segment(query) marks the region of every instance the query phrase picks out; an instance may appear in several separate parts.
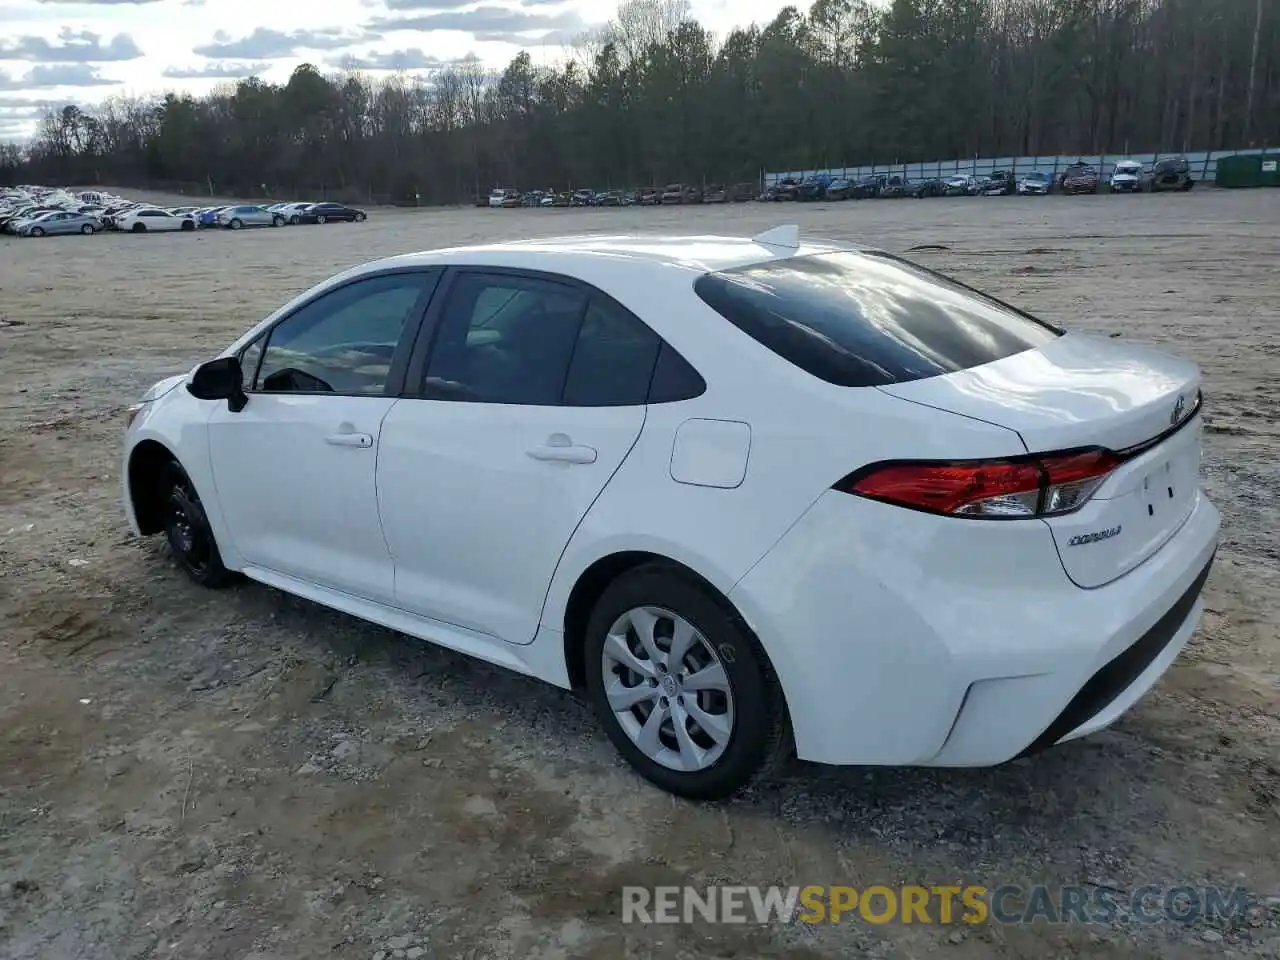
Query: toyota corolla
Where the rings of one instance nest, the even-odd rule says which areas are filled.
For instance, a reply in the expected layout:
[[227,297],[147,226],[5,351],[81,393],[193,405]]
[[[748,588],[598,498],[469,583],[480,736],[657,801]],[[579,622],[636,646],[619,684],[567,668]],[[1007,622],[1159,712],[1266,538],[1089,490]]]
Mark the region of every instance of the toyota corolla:
[[802,240],[793,226],[754,237],[578,237],[449,249],[383,259],[341,273],[285,304],[208,362],[153,386],[131,410],[124,446],[124,509],[136,534],[165,534],[178,563],[196,582],[215,588],[242,576],[587,695],[618,751],[647,779],[677,794],[708,799],[730,794],[789,755],[827,764],[973,766],[997,764],[1107,727],[1149,690],[1186,644],[1201,615],[1200,594],[1218,542],[1219,514],[1200,491],[1201,391],[1197,365],[1150,348],[1062,330],[957,282],[885,252]]

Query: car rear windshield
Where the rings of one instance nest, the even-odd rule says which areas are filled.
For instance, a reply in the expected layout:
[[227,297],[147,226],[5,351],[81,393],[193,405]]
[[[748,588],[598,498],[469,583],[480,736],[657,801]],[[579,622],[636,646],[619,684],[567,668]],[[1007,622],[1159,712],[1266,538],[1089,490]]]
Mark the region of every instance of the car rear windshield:
[[695,283],[696,294],[715,311],[776,354],[824,381],[843,386],[873,386],[905,382],[954,372],[1001,359],[1039,346],[1063,334],[1056,328],[945,277],[891,255],[875,252],[837,252],[784,259],[702,275]]

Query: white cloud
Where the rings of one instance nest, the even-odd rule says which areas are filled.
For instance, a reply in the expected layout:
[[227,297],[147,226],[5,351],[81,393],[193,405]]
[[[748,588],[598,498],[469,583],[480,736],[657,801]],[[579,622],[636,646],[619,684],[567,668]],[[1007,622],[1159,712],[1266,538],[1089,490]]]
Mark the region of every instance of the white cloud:
[[0,90],[24,91],[51,88],[105,86],[115,85],[117,81],[100,76],[97,68],[82,64],[41,64],[33,67],[23,75],[16,76],[0,73]]
[[54,41],[38,35],[21,35],[12,40],[0,41],[0,60],[21,60],[33,62],[62,62],[73,63],[123,61],[138,59],[144,55],[129,34],[119,33],[109,39],[92,31],[63,28]]
[[173,66],[163,69],[162,76],[167,79],[238,79],[263,74],[273,66],[268,62],[244,62],[212,61],[202,65],[181,67]]
[[[297,65],[307,60],[330,68],[352,62],[361,69],[429,69],[473,51],[490,67],[501,69],[521,47],[529,48],[538,62],[551,58],[586,25],[606,19],[616,6],[613,0],[324,0],[148,0],[0,0],[0,57],[11,59],[7,73],[0,63],[0,90],[37,97],[52,87],[78,87],[87,100],[99,99],[113,92],[111,84],[134,95],[171,90],[200,94],[229,79],[255,74],[282,83]],[[693,0],[693,14],[720,34],[734,25],[770,20],[786,3],[782,0]],[[91,64],[110,63],[110,77],[105,77]],[[796,6],[807,8],[811,0],[799,0]]]
[[193,52],[201,56],[270,59],[290,57],[302,50],[332,50],[350,47],[366,39],[378,39],[377,34],[361,33],[352,34],[338,27],[326,27],[312,30],[302,29],[285,32],[264,27],[258,27],[246,36],[233,38],[224,31],[218,31],[211,42],[193,47]]

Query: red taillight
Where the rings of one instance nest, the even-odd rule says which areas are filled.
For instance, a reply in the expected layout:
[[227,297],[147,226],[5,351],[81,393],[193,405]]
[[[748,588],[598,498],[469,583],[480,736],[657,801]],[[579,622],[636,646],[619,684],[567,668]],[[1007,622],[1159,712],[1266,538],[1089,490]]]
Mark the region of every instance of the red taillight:
[[1053,515],[1071,512],[1084,504],[1121,460],[1103,449],[1016,459],[944,463],[930,462],[898,462],[865,468],[836,486],[852,494],[915,509],[957,516],[1007,519]]
[[1106,450],[1096,449],[1072,453],[1039,457],[1039,462],[1045,472],[1045,488],[1039,511],[1041,515],[1054,515],[1072,512],[1082,506],[1093,494],[1109,475],[1122,462],[1121,458]]
[[1041,472],[1031,463],[993,461],[982,463],[931,464],[894,464],[865,474],[848,488],[850,492],[870,498],[940,513],[971,515],[974,505],[989,501],[997,501],[1008,508],[1004,515],[1034,515],[1041,484]]

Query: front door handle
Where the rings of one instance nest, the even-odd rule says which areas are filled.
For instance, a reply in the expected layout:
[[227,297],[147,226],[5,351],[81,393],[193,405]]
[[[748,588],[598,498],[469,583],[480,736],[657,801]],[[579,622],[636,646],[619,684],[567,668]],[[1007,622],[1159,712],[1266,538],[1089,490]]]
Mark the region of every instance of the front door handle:
[[543,461],[576,464],[593,464],[597,458],[597,451],[589,446],[573,444],[571,438],[561,432],[550,436],[546,444],[526,451],[531,458]]

